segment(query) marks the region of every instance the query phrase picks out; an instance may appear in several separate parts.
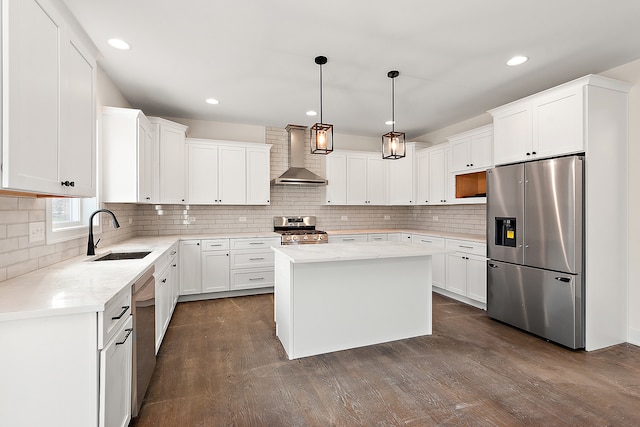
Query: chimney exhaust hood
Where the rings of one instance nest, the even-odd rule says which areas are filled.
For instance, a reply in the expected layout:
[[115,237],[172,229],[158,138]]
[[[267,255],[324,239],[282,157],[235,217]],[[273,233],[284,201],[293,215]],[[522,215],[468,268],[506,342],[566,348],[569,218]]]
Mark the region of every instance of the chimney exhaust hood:
[[328,181],[314,173],[304,167],[305,149],[305,132],[307,128],[304,126],[292,125],[288,125],[286,129],[288,133],[288,159],[289,168],[281,175],[271,181],[272,184],[279,185],[326,185]]

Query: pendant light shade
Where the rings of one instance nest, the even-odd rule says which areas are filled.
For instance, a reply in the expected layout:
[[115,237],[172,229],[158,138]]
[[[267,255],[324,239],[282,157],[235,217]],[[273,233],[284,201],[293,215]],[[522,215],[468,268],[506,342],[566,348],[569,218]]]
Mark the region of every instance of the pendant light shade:
[[405,132],[395,132],[395,78],[399,76],[399,72],[394,70],[388,72],[387,76],[391,79],[392,83],[392,131],[382,136],[382,155],[383,159],[398,159],[406,156]]
[[327,64],[327,58],[323,56],[319,56],[315,58],[315,63],[320,66],[320,122],[315,124],[310,128],[311,150],[311,154],[330,154],[333,150],[333,125],[323,123],[322,94],[322,65]]

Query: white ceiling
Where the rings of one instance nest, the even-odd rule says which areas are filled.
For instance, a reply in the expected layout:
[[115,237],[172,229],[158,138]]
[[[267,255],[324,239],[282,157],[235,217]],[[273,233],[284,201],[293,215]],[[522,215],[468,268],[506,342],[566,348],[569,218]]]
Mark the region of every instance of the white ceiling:
[[[401,72],[396,81],[396,130],[404,131],[410,139],[480,114],[491,108],[587,74],[601,72],[640,57],[640,0],[628,0],[321,0],[64,0],[104,55],[98,62],[132,105],[150,115],[283,127],[287,124],[311,125],[320,119],[306,116],[306,110],[319,110],[319,68],[313,59],[320,54],[329,57],[324,68],[324,122],[333,124],[336,133],[378,136],[390,130],[384,123],[391,115],[391,82],[386,73],[393,68]],[[131,43],[133,50],[122,52],[107,46],[106,39],[119,37]],[[517,67],[507,67],[504,62],[517,53],[531,57],[527,63]],[[212,106],[203,101],[210,96],[220,100],[220,105]]]

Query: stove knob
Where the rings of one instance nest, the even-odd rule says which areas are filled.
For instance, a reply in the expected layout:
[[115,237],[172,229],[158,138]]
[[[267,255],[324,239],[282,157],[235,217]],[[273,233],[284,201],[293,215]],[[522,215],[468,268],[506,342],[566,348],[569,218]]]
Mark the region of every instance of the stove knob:
[[290,242],[291,238],[290,236],[286,236],[285,238],[288,242],[289,240]]
[[298,240],[298,236],[294,236],[296,235],[292,236],[292,240],[295,240],[293,241]]
[[319,238],[319,240],[324,240],[324,235],[320,235]]
[[308,240],[308,236],[305,235],[303,238],[303,240],[306,240],[304,241]]

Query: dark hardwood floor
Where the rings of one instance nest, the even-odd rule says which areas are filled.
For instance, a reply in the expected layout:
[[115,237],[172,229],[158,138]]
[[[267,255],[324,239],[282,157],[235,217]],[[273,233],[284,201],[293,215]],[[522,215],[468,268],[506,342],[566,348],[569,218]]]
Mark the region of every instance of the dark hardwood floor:
[[433,335],[289,361],[276,337],[273,319],[273,295],[263,295],[178,304],[157,359],[157,366],[139,416],[131,422],[131,426],[421,426],[439,425],[504,426],[524,425],[621,426],[640,425],[640,348],[626,344],[592,352],[572,351],[489,319],[483,311],[435,294],[433,308]]

